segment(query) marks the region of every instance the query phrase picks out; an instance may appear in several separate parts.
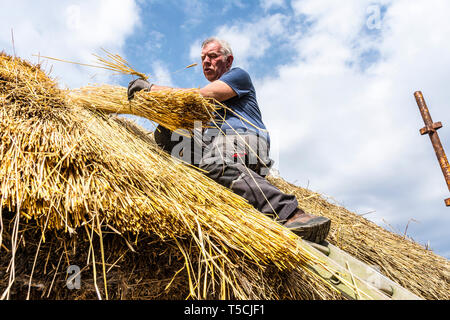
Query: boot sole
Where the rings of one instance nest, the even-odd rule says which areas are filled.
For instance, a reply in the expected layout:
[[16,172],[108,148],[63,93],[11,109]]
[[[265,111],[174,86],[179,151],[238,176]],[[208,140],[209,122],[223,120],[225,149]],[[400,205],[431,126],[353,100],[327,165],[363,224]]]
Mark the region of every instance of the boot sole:
[[326,218],[322,218],[324,220],[316,222],[312,224],[308,224],[302,225],[294,224],[287,228],[303,239],[306,240],[317,243],[321,243],[324,239],[325,240],[329,232],[331,224],[331,220]]

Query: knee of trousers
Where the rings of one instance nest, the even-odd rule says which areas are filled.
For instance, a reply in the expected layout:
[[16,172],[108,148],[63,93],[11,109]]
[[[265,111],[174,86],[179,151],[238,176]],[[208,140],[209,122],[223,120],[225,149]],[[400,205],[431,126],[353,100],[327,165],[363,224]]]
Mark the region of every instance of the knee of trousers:
[[273,206],[273,201],[265,196],[265,187],[264,182],[258,179],[253,179],[256,177],[247,175],[243,173],[239,178],[232,182],[230,189],[236,194],[246,199],[250,205],[262,213],[274,219],[278,217],[278,211],[279,209],[277,205]]
[[230,188],[233,182],[234,181],[239,178],[243,170],[234,164],[229,165],[226,163],[221,161],[213,162],[209,162],[201,161],[199,165],[200,169],[204,170],[204,174],[218,183],[225,187]]
[[241,196],[247,200],[250,204],[256,207],[257,207],[258,199],[257,195],[255,192],[255,188],[256,184],[244,173],[241,173],[239,177],[232,181],[230,185],[230,189],[235,193],[240,196]]
[[298,205],[297,199],[294,195],[286,194],[282,192],[277,188],[271,184],[264,178],[254,173],[247,173],[243,172],[238,178],[231,183],[230,189],[235,193],[243,197],[254,207],[261,212],[269,216],[278,220],[284,220],[292,214]]

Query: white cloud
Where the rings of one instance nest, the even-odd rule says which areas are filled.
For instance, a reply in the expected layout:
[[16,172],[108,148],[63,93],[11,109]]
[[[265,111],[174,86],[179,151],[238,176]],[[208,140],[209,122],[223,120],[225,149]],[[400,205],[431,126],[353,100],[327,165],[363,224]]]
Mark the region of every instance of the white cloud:
[[260,3],[261,7],[265,10],[269,10],[273,8],[285,7],[286,3],[285,4],[285,0],[261,0]]
[[190,47],[189,56],[189,57],[192,61],[196,61],[200,62],[201,48],[202,41],[206,39],[199,39],[195,41],[194,41]]
[[233,7],[236,7],[240,9],[244,8],[247,4],[248,6],[248,2],[243,0],[227,0],[223,5],[222,10],[222,14],[228,13],[227,12],[231,9],[233,9]]
[[207,4],[199,0],[183,0],[182,2],[178,1],[178,5],[182,8],[186,16],[186,20],[182,26],[185,29],[189,29],[194,26],[198,25],[204,19],[207,8],[206,9]]
[[[96,62],[91,53],[100,53],[100,48],[105,48],[111,52],[121,54],[125,39],[130,33],[139,21],[137,6],[133,0],[122,1],[118,0],[79,1],[50,1],[28,2],[18,1],[2,3],[2,12],[8,12],[0,20],[0,45],[12,55],[11,30],[13,28],[16,54],[22,58],[36,62],[37,58],[31,55],[38,54],[73,61],[88,63]],[[61,86],[75,87],[85,85],[89,82],[103,82],[110,79],[110,73],[97,69],[89,69],[53,61],[49,61],[48,65],[53,65],[53,75],[58,77]]]
[[[450,196],[428,138],[419,136],[418,131],[423,125],[413,94],[417,89],[423,91],[433,117],[450,125],[448,106],[450,95],[447,85],[450,81],[450,43],[445,40],[450,31],[450,25],[445,13],[450,11],[450,2],[436,0],[425,3],[406,1],[378,1],[380,21],[369,20],[376,11],[368,10],[375,2],[356,0],[347,2],[300,0],[291,3],[297,16],[304,15],[310,26],[306,33],[289,35],[284,38],[296,49],[298,58],[291,63],[279,67],[277,74],[261,79],[254,79],[263,116],[279,151],[281,175],[300,184],[332,196],[358,212],[377,211],[367,217],[379,223],[383,220],[405,226],[410,218],[414,218],[422,223],[410,227],[409,233],[421,228],[420,241],[443,242],[435,237],[438,228],[448,229],[450,219],[442,200]],[[372,50],[380,56],[363,68],[361,54]],[[443,142],[450,143],[450,131],[443,128],[439,133]],[[387,12],[382,15],[381,9],[388,4]],[[252,47],[254,39],[247,36]],[[368,30],[374,25],[380,30]],[[278,36],[287,34],[280,30]]]
[[[288,18],[281,14],[274,14],[265,16],[253,22],[238,22],[234,24],[222,26],[216,30],[214,35],[229,42],[232,48],[235,59],[235,63],[242,67],[247,67],[249,63],[252,59],[256,59],[262,57],[271,46],[271,39],[280,36],[285,30],[285,26],[288,22]],[[198,58],[200,45],[198,41],[191,46],[191,58]]]
[[152,64],[152,77],[151,81],[160,85],[173,87],[174,85],[171,77],[171,73],[167,67],[160,61],[154,61]]

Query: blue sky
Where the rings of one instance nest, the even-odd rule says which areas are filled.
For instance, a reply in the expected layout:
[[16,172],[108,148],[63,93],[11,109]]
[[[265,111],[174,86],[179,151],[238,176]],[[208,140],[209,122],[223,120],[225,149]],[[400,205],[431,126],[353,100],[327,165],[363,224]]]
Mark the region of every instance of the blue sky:
[[[251,1],[149,0],[97,0],[27,1],[3,2],[0,23],[0,48],[12,54],[11,33],[13,28],[16,54],[35,63],[37,54],[87,63],[95,62],[92,53],[100,53],[102,48],[122,55],[138,70],[150,75],[150,81],[178,87],[199,87],[207,84],[199,67],[182,70],[185,66],[199,61],[200,43],[205,37],[218,36],[229,41],[235,54],[235,65],[244,68],[252,75],[264,121],[272,136],[272,156],[280,173],[286,180],[329,196],[336,202],[392,231],[403,234],[408,224],[407,235],[442,256],[450,259],[450,208],[445,207],[444,202],[450,195],[430,142],[427,136],[420,136],[419,129],[424,126],[412,93],[422,90],[434,120],[442,122],[444,126],[439,132],[444,147],[450,156],[450,69],[450,24],[448,17],[450,2],[446,0],[345,0],[255,0]],[[60,82],[61,87],[75,88],[92,83],[113,83],[126,86],[131,77],[115,76],[101,70],[48,61],[45,65]],[[149,126],[146,120],[136,119],[142,125]]]

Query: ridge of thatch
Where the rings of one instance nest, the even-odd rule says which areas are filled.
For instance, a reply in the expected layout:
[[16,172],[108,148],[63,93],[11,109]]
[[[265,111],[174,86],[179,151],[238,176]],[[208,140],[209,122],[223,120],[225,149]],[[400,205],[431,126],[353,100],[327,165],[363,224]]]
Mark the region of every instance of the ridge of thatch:
[[316,192],[292,184],[279,177],[272,176],[267,179],[281,190],[287,193],[295,195],[299,201],[299,206],[313,214],[326,216],[332,220],[331,230],[327,239],[329,242],[369,265],[377,267],[381,273],[410,291],[425,299],[436,300],[450,300],[450,260],[436,254],[410,239],[387,230],[361,216],[356,214],[337,204],[332,200]]

